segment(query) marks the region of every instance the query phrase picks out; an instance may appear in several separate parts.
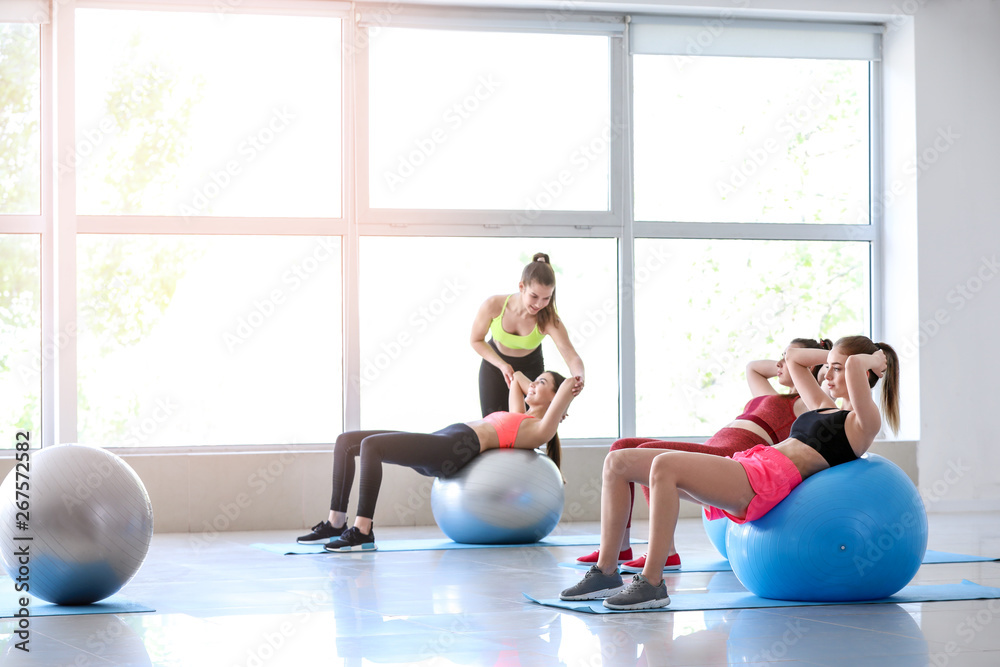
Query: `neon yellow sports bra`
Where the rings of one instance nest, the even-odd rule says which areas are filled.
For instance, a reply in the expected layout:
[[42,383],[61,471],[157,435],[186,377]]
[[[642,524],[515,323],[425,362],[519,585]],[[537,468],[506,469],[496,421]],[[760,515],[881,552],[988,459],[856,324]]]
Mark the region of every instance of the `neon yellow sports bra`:
[[495,318],[491,322],[490,330],[493,340],[511,349],[521,349],[532,350],[538,347],[541,343],[545,335],[539,331],[537,324],[529,335],[523,336],[509,333],[502,328],[502,321],[506,306],[510,296],[508,295],[500,314]]

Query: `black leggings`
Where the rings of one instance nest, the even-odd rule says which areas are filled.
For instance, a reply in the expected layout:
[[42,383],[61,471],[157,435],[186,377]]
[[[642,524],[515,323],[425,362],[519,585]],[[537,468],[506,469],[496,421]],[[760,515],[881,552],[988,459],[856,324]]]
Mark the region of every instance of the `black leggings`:
[[[479,389],[481,408],[483,417],[494,412],[509,411],[509,389],[503,376],[499,369],[484,359],[481,364],[479,374]],[[541,345],[527,355],[520,357],[513,357],[505,355],[498,350],[495,343],[492,339],[487,342],[506,363],[510,364],[515,371],[520,371],[531,380],[535,380],[545,370]]]
[[355,471],[354,456],[360,456],[360,471],[358,517],[373,518],[382,478],[382,462],[408,466],[426,477],[445,477],[453,475],[480,453],[480,441],[474,430],[465,424],[454,424],[431,434],[385,431],[348,431],[337,438],[334,451],[333,488],[330,509],[337,512],[346,512]]

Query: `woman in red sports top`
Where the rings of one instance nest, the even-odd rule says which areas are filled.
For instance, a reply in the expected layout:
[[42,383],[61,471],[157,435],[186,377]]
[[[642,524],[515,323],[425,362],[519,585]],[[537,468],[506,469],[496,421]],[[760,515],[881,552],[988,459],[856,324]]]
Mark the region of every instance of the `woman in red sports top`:
[[[746,405],[742,413],[704,443],[664,441],[647,438],[627,438],[616,441],[611,447],[611,451],[632,448],[645,448],[706,453],[729,457],[737,452],[747,450],[759,444],[773,445],[786,439],[793,421],[807,409],[795,389],[785,363],[783,353],[781,359],[751,361],[746,368],[746,377],[753,398]],[[645,566],[646,554],[633,560],[630,544],[630,514],[618,559],[623,572],[641,572]],[[796,338],[785,348],[805,348],[829,350],[832,346],[831,341]],[[679,569],[681,564],[679,553],[668,554],[664,569]],[[578,558],[581,563],[596,563],[599,557],[599,550]],[[778,393],[769,380],[774,377],[779,385],[790,388],[790,393]],[[649,503],[649,489],[643,485],[643,491]],[[629,485],[634,502],[634,483]],[[819,372],[817,366],[812,372]]]
[[[383,431],[352,431],[338,437],[334,450],[333,488],[328,519],[313,526],[312,532],[297,539],[300,544],[324,544],[326,551],[374,550],[373,517],[382,478],[382,463],[392,463],[409,467],[426,476],[445,477],[455,474],[483,451],[500,448],[534,449],[547,444],[546,454],[559,466],[560,462],[560,446],[557,430],[574,396],[572,381],[567,382],[557,373],[546,371],[532,381],[519,372],[514,373],[509,391],[508,411],[492,413],[485,418],[451,425],[431,434]],[[348,529],[346,512],[355,470],[355,457],[360,458],[359,501],[354,525]]]

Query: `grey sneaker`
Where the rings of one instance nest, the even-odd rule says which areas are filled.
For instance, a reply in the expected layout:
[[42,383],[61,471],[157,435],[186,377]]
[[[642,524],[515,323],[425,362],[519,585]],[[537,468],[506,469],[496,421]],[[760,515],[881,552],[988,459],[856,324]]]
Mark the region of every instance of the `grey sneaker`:
[[604,600],[603,605],[607,608],[615,610],[632,610],[661,608],[670,605],[670,599],[663,579],[658,586],[653,586],[642,574],[635,574],[630,584],[622,591]]
[[594,564],[584,576],[580,582],[564,590],[560,595],[560,599],[565,601],[590,600],[605,598],[619,591],[624,587],[624,583],[617,570],[611,574],[605,574]]

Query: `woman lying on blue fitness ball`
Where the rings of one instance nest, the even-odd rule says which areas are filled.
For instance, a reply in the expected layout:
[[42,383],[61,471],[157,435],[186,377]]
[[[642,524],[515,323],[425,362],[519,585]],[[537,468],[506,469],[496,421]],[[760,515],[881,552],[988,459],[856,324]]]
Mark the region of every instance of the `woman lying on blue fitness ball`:
[[[746,376],[753,399],[747,403],[741,414],[703,443],[668,441],[646,438],[621,438],[612,444],[611,451],[637,447],[649,450],[689,451],[727,457],[760,444],[771,445],[785,440],[795,419],[808,409],[796,390],[786,367],[783,353],[779,360],[754,360],[747,365]],[[646,553],[633,561],[630,540],[631,514],[634,503],[634,484],[629,482],[630,495],[633,499],[628,508],[630,514],[624,533],[618,558],[622,572],[640,573],[645,567]],[[825,352],[832,348],[832,342],[826,339],[795,338],[789,344],[789,348],[806,348],[821,349]],[[662,569],[673,570],[681,568],[680,554],[669,553]],[[599,550],[576,559],[580,562],[591,564],[599,560]],[[778,393],[769,381],[776,376],[779,386],[791,388],[790,393]],[[649,489],[643,485],[642,490],[649,504]],[[818,365],[812,372],[817,378],[821,378]]]
[[[772,447],[760,445],[729,458],[690,452],[625,449],[612,452],[606,457],[602,499],[602,528],[599,560],[578,583],[560,593],[563,600],[604,599],[604,607],[621,610],[659,608],[670,604],[660,565],[672,550],[681,498],[710,507],[711,518],[728,517],[739,524],[761,518],[806,478],[828,468],[857,459],[866,452],[881,429],[881,415],[870,391],[883,376],[882,405],[888,423],[895,432],[898,427],[898,356],[887,343],[875,343],[863,335],[839,339],[830,351],[801,348],[788,349],[785,359],[794,384],[809,410],[795,420],[788,439]],[[651,487],[648,556],[643,570],[626,588],[617,569],[616,553],[622,540],[630,497],[628,481],[644,483]],[[825,393],[809,369],[824,362],[830,364],[825,377],[829,393]],[[834,399],[843,399],[839,410]]]
[[[532,382],[519,371],[514,374],[509,390],[508,412],[492,412],[482,419],[452,425],[431,434],[385,431],[351,431],[338,436],[334,450],[333,489],[328,519],[314,526],[311,533],[296,539],[299,544],[325,544],[326,551],[376,550],[372,528],[374,511],[381,483],[383,462],[407,466],[428,477],[446,477],[454,475],[483,451],[500,448],[534,449],[547,444],[546,453],[558,467],[560,463],[560,446],[557,430],[573,397],[573,382],[566,382],[557,372],[545,371]],[[354,476],[356,455],[360,457],[359,503],[354,526],[348,529],[346,511]]]

